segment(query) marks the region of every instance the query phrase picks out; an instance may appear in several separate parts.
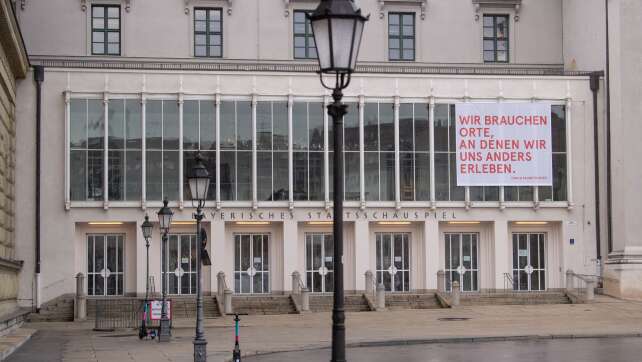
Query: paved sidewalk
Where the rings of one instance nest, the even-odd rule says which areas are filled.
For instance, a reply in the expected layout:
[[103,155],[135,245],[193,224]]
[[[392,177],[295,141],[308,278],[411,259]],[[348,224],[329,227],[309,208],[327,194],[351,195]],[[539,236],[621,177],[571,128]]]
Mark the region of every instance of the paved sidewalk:
[[[571,305],[502,306],[480,306],[449,309],[348,313],[346,322],[348,343],[353,346],[377,344],[444,342],[515,338],[593,337],[610,336],[642,336],[642,303],[620,301],[601,298],[602,303]],[[60,342],[47,344],[52,351],[46,356],[53,357],[53,352],[60,352],[61,358],[48,360],[81,361],[192,361],[193,320],[181,320],[175,322],[172,343],[160,344],[154,341],[139,341],[134,331],[121,331],[110,333],[92,332],[92,323],[53,323],[31,324],[27,326],[41,331],[8,361],[40,361],[37,354],[48,353],[41,347],[51,338],[57,338]],[[244,316],[241,323],[241,346],[245,355],[278,351],[287,351],[326,347],[330,345],[331,329],[330,313],[311,313],[306,315]],[[230,359],[233,345],[233,321],[231,317],[205,320],[209,360],[218,362]],[[450,321],[443,318],[463,318],[463,320]]]

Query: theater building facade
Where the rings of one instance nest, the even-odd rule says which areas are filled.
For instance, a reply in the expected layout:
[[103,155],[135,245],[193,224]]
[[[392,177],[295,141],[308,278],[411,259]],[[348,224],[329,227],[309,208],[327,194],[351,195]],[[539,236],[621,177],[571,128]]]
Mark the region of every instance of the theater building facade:
[[[211,178],[204,223],[212,265],[204,268],[204,293],[216,293],[218,272],[224,272],[227,286],[237,294],[289,294],[295,270],[313,294],[333,291],[332,198],[332,134],[338,131],[344,134],[345,233],[344,240],[345,289],[350,293],[366,290],[364,274],[370,270],[389,293],[426,292],[438,289],[437,271],[445,271],[444,289],[448,290],[456,279],[465,293],[510,289],[527,293],[564,289],[566,270],[589,274],[598,273],[595,221],[594,114],[589,72],[572,71],[564,66],[561,14],[556,13],[559,1],[515,1],[456,1],[459,46],[442,55],[437,51],[448,39],[432,39],[450,6],[433,1],[359,2],[371,18],[365,30],[361,64],[343,98],[349,107],[342,130],[334,130],[325,109],[332,98],[320,85],[313,59],[306,59],[314,50],[299,10],[311,9],[316,4],[296,1],[165,1],[157,9],[143,1],[50,1],[67,21],[63,28],[79,28],[54,50],[46,42],[62,35],[36,33],[36,15],[47,10],[44,4],[29,3],[19,16],[33,63],[44,67],[42,105],[41,170],[21,169],[26,181],[41,177],[41,275],[22,275],[23,297],[42,303],[75,291],[75,275],[84,273],[89,297],[145,295],[146,248],[140,225],[147,214],[155,226],[150,249],[149,268],[157,293],[164,279],[170,295],[194,295],[196,282],[194,209],[186,179],[197,152],[204,156]],[[547,104],[551,133],[552,185],[543,186],[459,186],[457,180],[456,104]],[[35,84],[32,79],[21,83],[19,93],[25,103],[18,113],[18,163],[35,164]],[[165,197],[175,214],[166,247],[162,249],[157,214]],[[177,26],[163,43],[139,27],[141,23],[158,30],[151,13]],[[35,239],[32,214],[19,210],[18,231]],[[26,205],[36,203],[33,181],[16,186]],[[535,51],[525,44],[532,37],[549,42]],[[274,21],[242,22],[245,13],[258,17]],[[600,113],[604,108],[602,88],[598,91]]]

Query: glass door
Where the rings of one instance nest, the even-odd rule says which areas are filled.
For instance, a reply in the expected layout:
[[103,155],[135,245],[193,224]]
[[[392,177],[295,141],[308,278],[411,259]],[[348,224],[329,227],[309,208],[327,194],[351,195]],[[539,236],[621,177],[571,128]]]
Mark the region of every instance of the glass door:
[[314,293],[328,293],[333,292],[333,257],[334,253],[333,242],[333,235],[321,233],[306,234],[306,285],[309,290]]
[[196,235],[192,234],[169,234],[168,241],[162,256],[163,266],[163,282],[166,282],[167,294],[182,295],[196,294],[196,251]]
[[519,291],[541,291],[546,290],[546,266],[545,233],[515,233],[513,236],[513,289]]
[[123,250],[124,242],[124,235],[104,234],[93,234],[87,236],[88,266],[87,272],[88,280],[87,285],[88,291],[88,295],[95,296],[112,296],[124,294],[123,280],[124,276]]
[[235,280],[235,293],[244,294],[269,293],[269,234],[235,234],[235,270],[234,274]]
[[386,291],[397,292],[404,292],[409,290],[409,278],[410,266],[409,243],[410,233],[376,233],[376,246],[377,284],[383,283]]
[[445,233],[445,240],[446,266],[445,271],[446,275],[445,282],[447,291],[451,291],[452,284],[455,280],[459,282],[461,291],[470,292],[479,290],[478,283],[479,272],[478,259],[478,234],[474,233]]

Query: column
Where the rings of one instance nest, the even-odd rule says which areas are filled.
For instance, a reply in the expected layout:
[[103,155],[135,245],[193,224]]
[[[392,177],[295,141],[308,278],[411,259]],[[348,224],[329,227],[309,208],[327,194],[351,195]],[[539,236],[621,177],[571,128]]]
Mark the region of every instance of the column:
[[440,258],[441,254],[440,249],[439,223],[438,220],[433,219],[429,219],[424,222],[423,227],[424,249],[423,251],[424,255],[423,259],[425,264],[425,290],[437,290],[437,273],[440,268]]
[[298,225],[296,220],[284,220],[283,223],[283,290],[286,292],[292,292],[292,272],[297,271],[304,277],[304,270],[299,270],[298,263],[299,248]]
[[355,290],[360,291],[365,291],[365,271],[370,270],[375,274],[374,265],[370,266],[370,247],[371,245],[369,233],[369,225],[367,220],[355,220],[355,233],[354,237],[355,249]]
[[[147,266],[145,239],[142,232],[141,225],[143,220],[137,220],[136,223],[136,235],[135,240],[131,241],[124,241],[127,242],[134,242],[136,246],[135,270],[136,276],[136,286],[135,290],[137,296],[144,296],[146,289],[146,264]],[[150,275],[152,270],[150,266]],[[149,242],[152,242],[151,238]]]
[[508,228],[508,222],[502,219],[494,220],[493,228],[493,232],[494,262],[495,284],[495,289],[504,289],[504,273],[508,273],[512,275],[511,258],[510,252],[511,248],[509,245],[512,241],[509,239]]
[[611,131],[610,138],[612,171],[610,175],[612,198],[612,243],[605,266],[605,293],[619,297],[642,300],[642,224],[639,219],[642,214],[642,194],[639,190],[642,177],[642,168],[639,167],[642,145],[639,141],[639,136],[642,132],[642,124],[639,120],[642,109],[642,104],[639,100],[640,80],[639,63],[633,60],[638,59],[642,45],[642,32],[633,32],[625,30],[639,25],[639,15],[642,11],[642,1],[609,1],[610,38],[619,40],[610,42],[611,63],[608,82],[611,88]]
[[213,293],[218,290],[217,274],[222,270],[226,275],[226,280],[229,288],[233,289],[233,276],[228,270],[226,262],[234,259],[233,248],[228,256],[226,248],[227,240],[225,240],[225,221],[213,217],[210,223],[209,238],[208,244],[210,244],[210,256],[212,263],[210,270],[211,276],[211,289]]

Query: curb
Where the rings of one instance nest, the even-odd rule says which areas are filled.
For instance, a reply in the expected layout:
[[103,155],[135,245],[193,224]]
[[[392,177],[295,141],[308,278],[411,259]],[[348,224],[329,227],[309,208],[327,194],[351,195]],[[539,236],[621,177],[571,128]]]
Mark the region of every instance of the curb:
[[[37,330],[26,330],[19,327],[16,331],[22,330],[28,332],[24,335],[18,334],[14,334],[15,332],[9,334],[0,338],[0,344],[4,344],[3,348],[0,348],[0,362],[6,359],[28,341],[29,341],[34,334],[37,333]],[[3,339],[8,341],[3,341]]]
[[[345,348],[390,347],[450,343],[476,343],[493,342],[516,341],[531,341],[544,340],[567,339],[596,339],[625,338],[637,338],[642,337],[642,333],[622,333],[620,334],[572,334],[528,335],[503,336],[473,337],[452,337],[419,339],[398,340],[380,341],[370,341],[347,343]],[[327,346],[312,346],[301,348],[264,352],[254,352],[242,353],[242,357],[251,357],[293,352],[311,351],[330,348]],[[232,358],[227,358],[223,361],[232,362]]]

